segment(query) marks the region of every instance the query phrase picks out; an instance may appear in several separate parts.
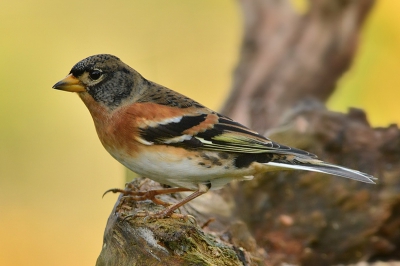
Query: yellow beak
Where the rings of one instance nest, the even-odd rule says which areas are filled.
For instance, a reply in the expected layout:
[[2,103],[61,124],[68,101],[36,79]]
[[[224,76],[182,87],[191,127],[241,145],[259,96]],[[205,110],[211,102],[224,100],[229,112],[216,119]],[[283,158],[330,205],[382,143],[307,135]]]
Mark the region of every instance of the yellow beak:
[[72,92],[84,92],[85,90],[85,86],[75,77],[71,74],[69,74],[69,75],[60,81],[56,83],[53,87],[54,89]]

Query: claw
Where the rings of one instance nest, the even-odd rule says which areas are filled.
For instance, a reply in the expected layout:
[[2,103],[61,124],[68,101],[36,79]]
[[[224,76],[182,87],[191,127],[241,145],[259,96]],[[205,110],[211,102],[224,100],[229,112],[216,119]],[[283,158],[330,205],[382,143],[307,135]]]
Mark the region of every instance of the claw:
[[201,229],[203,229],[207,227],[208,225],[216,220],[213,216],[212,218],[209,218],[201,227]]
[[111,188],[113,189],[109,189],[103,193],[102,198],[104,198],[104,196],[110,192],[115,193],[119,192],[123,193],[124,191],[120,189],[116,188]]
[[131,218],[137,217],[136,216],[136,214],[133,214],[125,216],[122,220],[122,224],[123,223],[127,220]]

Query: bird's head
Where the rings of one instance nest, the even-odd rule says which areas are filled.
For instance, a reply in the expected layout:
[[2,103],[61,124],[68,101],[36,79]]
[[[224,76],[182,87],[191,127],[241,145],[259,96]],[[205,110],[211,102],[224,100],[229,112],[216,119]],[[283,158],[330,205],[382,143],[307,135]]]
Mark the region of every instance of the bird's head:
[[80,61],[72,68],[68,76],[56,83],[52,88],[72,92],[76,92],[82,96],[89,94],[95,101],[112,109],[120,105],[122,101],[129,98],[135,85],[135,79],[138,81],[137,75],[139,74],[115,56],[107,54],[100,54],[91,56]]

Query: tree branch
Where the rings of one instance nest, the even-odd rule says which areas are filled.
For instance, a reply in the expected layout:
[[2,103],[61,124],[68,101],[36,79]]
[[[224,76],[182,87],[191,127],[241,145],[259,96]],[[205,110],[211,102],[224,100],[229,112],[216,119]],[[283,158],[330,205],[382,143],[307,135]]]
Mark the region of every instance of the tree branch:
[[221,112],[261,132],[279,125],[281,116],[286,112],[305,99],[312,97],[324,102],[334,90],[337,80],[349,68],[357,49],[360,29],[366,17],[374,2],[373,0],[358,1],[344,0],[337,1],[325,0],[317,0],[309,1],[309,10],[304,14],[296,13],[288,0],[277,1],[271,0],[241,0],[244,20],[244,37],[239,64],[235,72],[233,86],[230,96]]

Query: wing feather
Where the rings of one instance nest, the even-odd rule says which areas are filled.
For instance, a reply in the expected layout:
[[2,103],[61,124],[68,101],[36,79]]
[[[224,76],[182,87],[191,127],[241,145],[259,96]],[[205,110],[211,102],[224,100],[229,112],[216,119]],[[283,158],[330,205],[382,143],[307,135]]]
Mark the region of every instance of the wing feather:
[[184,147],[190,149],[200,149],[225,152],[258,154],[261,153],[269,153],[292,154],[301,155],[306,157],[317,158],[317,156],[308,152],[279,144],[236,122],[229,118],[213,112],[209,113],[198,113],[171,119],[169,123],[160,123],[156,125],[146,125],[146,127],[140,129],[140,137],[147,143],[156,144],[165,144]]

